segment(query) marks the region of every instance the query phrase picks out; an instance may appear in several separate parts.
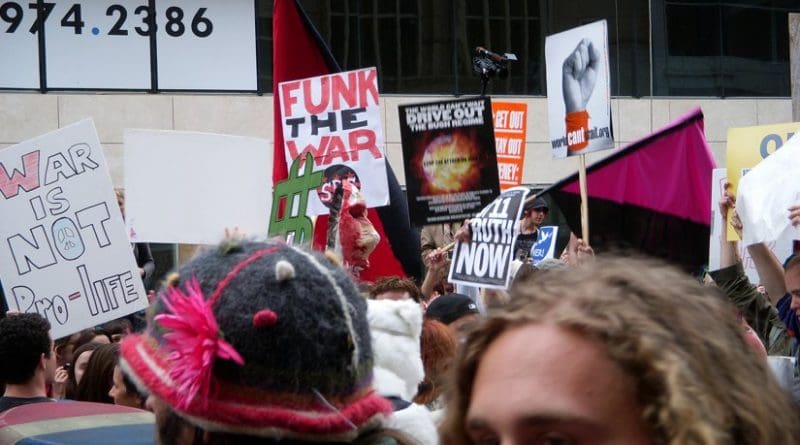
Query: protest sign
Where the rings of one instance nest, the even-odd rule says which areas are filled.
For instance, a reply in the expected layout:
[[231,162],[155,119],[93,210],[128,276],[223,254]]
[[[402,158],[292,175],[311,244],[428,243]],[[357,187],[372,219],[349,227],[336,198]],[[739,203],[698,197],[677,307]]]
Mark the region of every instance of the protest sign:
[[[726,160],[727,165],[728,179],[731,185],[731,193],[737,194],[739,181],[745,173],[777,150],[800,129],[800,123],[785,123],[781,124],[735,128],[729,128],[727,135]],[[731,215],[726,215],[727,236],[728,240],[739,240],[738,236],[728,223]]]
[[[313,236],[313,222],[306,212],[310,195],[322,182],[323,172],[313,172],[313,159],[311,153],[306,153],[305,163],[301,158],[294,159],[287,178],[275,185],[269,227],[269,236],[284,236],[299,244],[310,241]],[[299,170],[302,163],[305,171],[300,175]],[[286,206],[281,214],[281,202]]]
[[9,309],[25,313],[38,313],[51,322],[51,336],[55,339],[129,314],[147,307],[147,298],[118,207],[103,153],[92,120],[85,120],[0,151],[0,232],[5,248],[0,249],[0,275]]
[[740,180],[737,195],[736,210],[743,224],[742,238],[745,246],[784,239],[800,239],[800,229],[793,226],[789,218],[789,207],[800,203],[800,183],[797,179],[797,174],[800,170],[800,135],[795,135],[784,144],[780,149],[769,156],[747,172]]
[[271,159],[268,141],[262,139],[206,133],[153,130],[128,130],[124,132],[125,152],[126,220],[129,237],[134,241],[198,244],[215,244],[223,238],[225,229],[237,228],[249,236],[263,236],[268,226],[271,203]]
[[499,184],[496,153],[492,125],[490,100],[486,98],[473,98],[422,104],[399,106],[401,133],[410,216],[415,225],[422,225],[465,220],[487,205],[499,194]]
[[472,237],[469,243],[457,242],[454,248],[448,280],[453,283],[470,286],[478,285],[485,288],[504,289],[508,287],[511,277],[509,271],[513,256],[513,249],[519,230],[518,222],[522,212],[524,201],[529,191],[526,187],[516,187],[505,191],[470,221]]
[[503,190],[522,184],[523,170],[525,151],[527,116],[527,103],[521,103],[492,101],[492,110],[500,187]]
[[611,117],[610,86],[607,28],[606,20],[602,20],[546,37],[545,43],[549,130],[553,158],[561,158],[578,155],[614,147],[613,132]]
[[358,70],[332,74],[280,83],[278,87],[281,104],[281,116],[286,164],[288,169],[297,157],[305,158],[305,153],[312,153],[314,160],[314,171],[323,171],[323,183],[309,198],[308,215],[328,214],[331,201],[338,185],[345,180],[354,183],[364,194],[368,208],[389,205],[389,197],[376,68]]
[[[726,224],[725,216],[720,214],[719,202],[724,192],[724,187],[727,180],[727,168],[718,168],[713,170],[711,206],[712,211],[711,232],[709,247],[709,259],[708,270],[712,271],[721,269],[720,254],[721,243],[726,236]],[[743,243],[739,243],[737,248],[744,271],[751,283],[756,284],[761,282],[753,260]],[[791,236],[779,240],[765,243],[777,258],[782,261],[791,254],[792,248]]]
[[556,243],[558,232],[558,226],[543,226],[538,229],[538,235],[536,243],[532,246],[530,256],[534,265],[538,265],[542,260],[554,258]]

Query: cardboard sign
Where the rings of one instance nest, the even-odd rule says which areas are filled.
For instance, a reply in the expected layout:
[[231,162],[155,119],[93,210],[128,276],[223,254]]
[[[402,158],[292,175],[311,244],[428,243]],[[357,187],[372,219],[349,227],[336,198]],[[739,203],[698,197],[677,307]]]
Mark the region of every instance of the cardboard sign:
[[530,256],[534,265],[537,265],[545,259],[550,259],[554,258],[556,243],[558,232],[558,226],[544,226],[539,228],[537,241],[531,249]]
[[448,280],[453,283],[471,286],[478,285],[485,288],[506,289],[511,281],[510,266],[513,259],[513,249],[519,230],[519,220],[522,212],[524,201],[530,189],[523,187],[516,187],[505,191],[470,221],[472,236],[471,242],[467,243],[457,242],[454,249]]
[[[782,124],[734,128],[729,129],[727,135],[726,160],[727,164],[728,180],[731,185],[731,193],[737,194],[739,181],[745,173],[777,150],[800,129],[800,123],[786,123]],[[727,238],[731,240],[738,240],[738,234],[729,226],[730,215],[726,216]]]
[[25,313],[38,313],[51,322],[51,336],[55,339],[135,312],[147,307],[147,298],[124,226],[100,144],[92,120],[85,120],[0,151],[0,235],[4,248],[0,250],[0,275],[9,309]]
[[316,192],[311,194],[308,209],[308,215],[327,214],[335,190],[342,181],[351,181],[363,192],[368,207],[379,207],[389,204],[389,195],[385,161],[384,138],[382,130],[376,68],[363,69],[280,83],[278,88],[281,101],[281,113],[287,168],[291,168],[293,162],[299,155],[304,160],[306,152],[313,154],[315,171],[323,171],[323,183]]
[[[724,239],[726,235],[726,227],[727,223],[724,216],[720,214],[718,204],[724,192],[724,186],[727,180],[727,168],[718,168],[713,171],[711,204],[712,214],[711,233],[709,247],[709,259],[708,270],[713,271],[721,268],[720,256],[721,238]],[[743,243],[739,243],[737,247],[744,271],[751,283],[758,285],[761,281],[753,260]],[[765,243],[780,262],[790,255],[792,250],[791,236],[780,240]]]
[[526,137],[527,117],[527,103],[502,102],[492,101],[492,111],[494,127],[494,133],[498,164],[498,171],[501,191],[522,184]]
[[491,106],[489,98],[471,98],[431,103],[399,106],[401,133],[410,216],[414,224],[422,225],[464,220],[474,215],[494,200],[499,193],[497,162],[491,116]]
[[[299,244],[309,242],[313,236],[313,221],[307,215],[307,210],[309,195],[321,185],[323,172],[313,172],[313,161],[311,153],[307,153],[305,162],[299,158],[294,161],[289,171],[288,177],[275,185],[268,233],[270,237],[279,236],[283,237],[292,245],[295,241]],[[305,171],[300,175],[299,168],[303,163]],[[281,202],[287,207],[281,212]]]
[[245,235],[258,237],[264,235],[268,226],[271,206],[271,183],[272,159],[267,140],[253,138],[204,133],[154,130],[128,130],[124,133],[125,153],[126,222],[129,236],[132,241],[199,244],[214,244],[222,240],[225,230],[237,227]]
[[546,37],[545,43],[549,129],[553,158],[560,158],[584,154],[614,147],[613,131],[611,118],[610,85],[607,28],[606,20],[602,20]]

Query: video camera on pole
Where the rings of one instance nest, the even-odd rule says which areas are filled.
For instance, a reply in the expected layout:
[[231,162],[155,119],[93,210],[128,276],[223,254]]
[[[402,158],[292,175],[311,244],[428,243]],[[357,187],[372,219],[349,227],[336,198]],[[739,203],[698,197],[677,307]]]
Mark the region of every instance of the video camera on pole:
[[502,55],[493,52],[483,47],[479,46],[475,48],[475,54],[473,58],[473,71],[481,77],[482,87],[481,96],[485,95],[486,87],[491,78],[495,76],[505,79],[508,75],[508,66],[510,61],[517,61],[517,56],[511,53],[506,53]]

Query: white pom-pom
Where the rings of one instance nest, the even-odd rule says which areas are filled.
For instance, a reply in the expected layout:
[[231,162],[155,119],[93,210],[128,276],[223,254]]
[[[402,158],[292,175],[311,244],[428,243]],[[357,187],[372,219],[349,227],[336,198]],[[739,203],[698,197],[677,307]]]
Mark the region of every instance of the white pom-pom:
[[276,277],[277,281],[282,282],[286,280],[293,279],[295,276],[295,270],[292,264],[287,261],[282,259],[277,262],[275,267]]

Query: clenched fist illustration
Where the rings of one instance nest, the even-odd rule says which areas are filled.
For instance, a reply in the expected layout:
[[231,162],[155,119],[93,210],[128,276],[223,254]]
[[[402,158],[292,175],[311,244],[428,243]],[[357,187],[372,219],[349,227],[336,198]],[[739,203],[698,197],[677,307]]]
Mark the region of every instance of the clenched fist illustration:
[[562,86],[566,112],[567,147],[569,151],[578,151],[588,146],[589,117],[586,107],[596,84],[600,55],[598,51],[589,39],[583,38],[575,49],[565,60],[562,67]]

